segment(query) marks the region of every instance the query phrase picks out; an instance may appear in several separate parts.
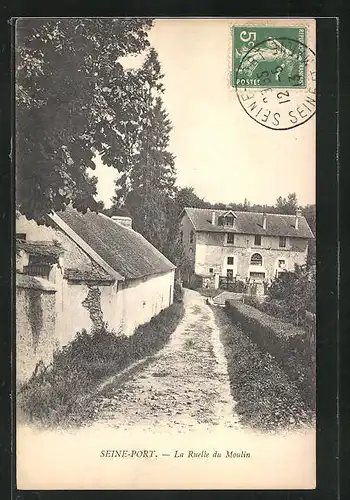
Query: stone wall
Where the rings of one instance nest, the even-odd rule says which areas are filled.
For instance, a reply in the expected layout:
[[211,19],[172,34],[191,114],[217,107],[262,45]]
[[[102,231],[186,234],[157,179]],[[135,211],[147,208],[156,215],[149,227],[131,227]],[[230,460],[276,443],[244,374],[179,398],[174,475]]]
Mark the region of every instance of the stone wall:
[[21,384],[29,379],[36,367],[37,363],[41,361],[46,365],[51,363],[54,351],[59,345],[55,332],[55,292],[51,291],[43,290],[39,288],[26,288],[21,286],[17,286],[16,291],[16,376],[17,384]]
[[[233,275],[243,278],[249,277],[250,272],[264,272],[266,278],[275,278],[279,260],[285,260],[286,266],[286,270],[293,271],[295,264],[302,265],[306,263],[308,245],[307,240],[296,238],[287,238],[287,243],[286,248],[279,248],[279,237],[262,237],[262,246],[254,246],[254,236],[250,235],[235,235],[235,241],[234,245],[229,245],[225,243],[225,235],[221,233],[197,233],[195,257],[196,255],[194,272],[200,276],[208,276],[211,268],[214,274],[217,273],[225,277],[228,269],[233,269]],[[262,266],[253,266],[250,264],[251,256],[255,253],[259,253],[262,257]],[[233,257],[233,265],[227,265],[227,257]]]

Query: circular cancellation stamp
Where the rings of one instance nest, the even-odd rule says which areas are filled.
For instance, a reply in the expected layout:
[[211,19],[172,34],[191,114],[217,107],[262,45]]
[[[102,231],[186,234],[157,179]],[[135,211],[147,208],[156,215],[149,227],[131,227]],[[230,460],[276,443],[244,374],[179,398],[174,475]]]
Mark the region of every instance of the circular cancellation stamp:
[[316,111],[316,54],[300,40],[284,37],[269,37],[247,50],[241,59],[234,76],[234,82],[240,104],[249,116],[258,123],[270,129],[277,130],[288,130],[301,125],[311,119]]

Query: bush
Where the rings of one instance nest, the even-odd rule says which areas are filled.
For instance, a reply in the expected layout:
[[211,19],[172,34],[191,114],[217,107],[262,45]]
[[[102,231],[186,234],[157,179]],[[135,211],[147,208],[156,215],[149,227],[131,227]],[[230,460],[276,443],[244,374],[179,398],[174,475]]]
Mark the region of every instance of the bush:
[[259,301],[256,297],[252,296],[244,296],[244,303],[253,307],[267,314],[275,317],[285,322],[294,323],[295,316],[294,311],[290,311],[290,309],[286,308],[286,305],[284,301],[280,300],[269,299],[264,301]]
[[274,314],[275,307],[274,303],[280,303],[284,306],[276,311],[279,317],[283,317],[284,320],[292,322],[298,325],[302,323],[305,316],[305,311],[315,312],[316,304],[316,284],[315,275],[308,270],[303,266],[295,266],[295,272],[283,272],[279,277],[274,280],[268,290],[268,300],[265,307],[270,307],[270,314]]
[[226,312],[232,320],[240,324],[243,330],[248,334],[252,341],[258,345],[264,352],[268,353],[276,358],[290,378],[297,386],[300,391],[304,401],[313,408],[315,408],[315,367],[313,361],[313,353],[305,338],[305,334],[302,328],[281,321],[251,306],[235,301],[226,301]]
[[232,291],[236,293],[242,293],[246,291],[247,286],[245,282],[238,280],[234,283],[233,288],[233,290]]
[[234,410],[240,417],[240,423],[263,430],[274,430],[308,424],[312,421],[314,413],[303,401],[296,386],[277,362],[269,353],[262,352],[256,344],[252,342],[246,334],[232,322],[221,308],[212,308],[220,327],[221,337],[224,347],[228,365],[228,373],[232,392],[235,402]]
[[190,279],[189,288],[193,290],[196,290],[202,287],[202,282],[203,282],[202,278],[196,275],[192,275]]
[[179,282],[175,282],[174,289],[174,302],[181,302],[183,298],[183,289],[180,283]]
[[81,400],[93,392],[106,377],[117,374],[134,362],[155,353],[164,346],[182,318],[184,309],[182,303],[175,303],[161,312],[148,323],[138,327],[132,336],[128,337],[124,335],[118,336],[104,328],[89,333],[85,330],[79,332],[69,344],[55,354],[52,365],[48,368],[43,367],[25,384],[20,389],[17,397],[19,413],[30,420],[50,425],[79,423],[90,416],[88,404],[81,405]]

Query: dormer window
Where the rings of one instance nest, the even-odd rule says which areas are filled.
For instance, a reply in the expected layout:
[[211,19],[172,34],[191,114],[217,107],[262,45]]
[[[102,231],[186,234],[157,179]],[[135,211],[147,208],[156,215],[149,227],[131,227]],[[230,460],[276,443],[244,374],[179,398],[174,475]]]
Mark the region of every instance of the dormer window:
[[234,226],[234,222],[236,217],[233,212],[227,212],[227,213],[222,215],[218,217],[218,225],[230,227],[232,227]]
[[226,226],[230,226],[233,227],[234,223],[234,217],[230,215],[231,216],[227,216],[223,219],[225,220],[225,224]]
[[25,241],[17,240],[16,248],[23,251],[28,255],[27,265],[23,265],[23,273],[33,276],[37,276],[49,279],[50,272],[54,265],[59,263],[60,256],[65,252],[62,246],[54,242],[46,241]]

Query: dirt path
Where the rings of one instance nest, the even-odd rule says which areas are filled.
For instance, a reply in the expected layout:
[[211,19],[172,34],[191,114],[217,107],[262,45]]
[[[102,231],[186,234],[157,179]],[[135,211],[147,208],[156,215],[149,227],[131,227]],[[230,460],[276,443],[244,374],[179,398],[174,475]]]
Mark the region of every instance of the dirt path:
[[152,362],[121,384],[113,383],[107,387],[94,403],[97,421],[95,425],[112,426],[118,428],[127,428],[131,425],[140,425],[148,430],[158,427],[176,427],[178,431],[214,426],[237,427],[239,423],[233,409],[234,403],[230,391],[226,360],[213,313],[203,297],[195,291],[185,290],[184,300],[185,316],[173,334],[168,345],[160,351]]

